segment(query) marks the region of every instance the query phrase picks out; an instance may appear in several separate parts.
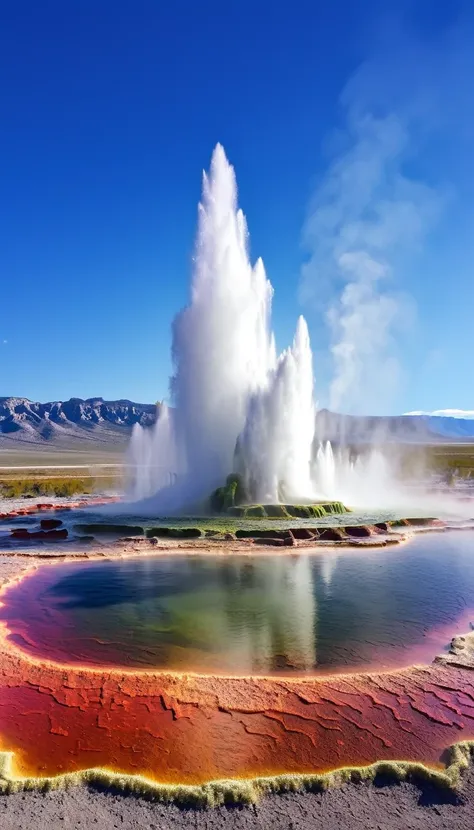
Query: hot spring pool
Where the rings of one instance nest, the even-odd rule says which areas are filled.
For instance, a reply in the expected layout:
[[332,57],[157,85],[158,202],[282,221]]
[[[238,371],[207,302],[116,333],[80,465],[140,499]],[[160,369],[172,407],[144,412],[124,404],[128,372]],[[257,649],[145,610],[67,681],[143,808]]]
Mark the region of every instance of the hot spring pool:
[[465,632],[474,616],[474,533],[454,532],[420,534],[406,544],[388,549],[343,549],[280,555],[188,554],[178,553],[44,566],[4,591],[0,618],[8,624],[9,638],[29,654],[65,664],[235,674],[315,673],[391,667],[431,661],[447,645],[454,634]]

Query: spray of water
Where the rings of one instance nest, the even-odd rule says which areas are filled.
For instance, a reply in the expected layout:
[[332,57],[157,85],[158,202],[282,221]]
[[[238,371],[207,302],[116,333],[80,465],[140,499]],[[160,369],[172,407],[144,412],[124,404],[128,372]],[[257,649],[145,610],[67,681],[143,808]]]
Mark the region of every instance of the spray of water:
[[172,409],[163,409],[153,430],[136,429],[132,438],[128,460],[132,473],[127,496],[132,500],[142,500],[143,509],[170,512],[198,504],[235,469],[241,473],[253,498],[257,500],[302,499],[312,500],[327,495],[314,489],[311,474],[315,421],[311,348],[306,322],[300,317],[293,345],[277,357],[271,325],[271,303],[273,291],[260,258],[253,266],[249,258],[247,225],[242,211],[238,209],[235,174],[221,145],[217,145],[213,153],[209,175],[204,174],[189,305],[174,320],[172,350],[175,373],[171,381]]
[[343,444],[334,449],[330,441],[319,444],[313,469],[314,486],[323,491],[329,500],[342,500],[345,504],[362,508],[373,508],[392,507],[404,504],[407,494],[396,476],[394,462],[381,450],[374,446],[369,446],[364,453],[356,454]]
[[281,355],[262,386],[250,397],[247,412],[245,426],[238,440],[236,458],[237,470],[243,475],[247,490],[262,501],[305,500],[315,495],[311,475],[311,450],[315,428],[315,415],[313,397],[312,357],[307,326],[304,318],[300,317],[293,345]]

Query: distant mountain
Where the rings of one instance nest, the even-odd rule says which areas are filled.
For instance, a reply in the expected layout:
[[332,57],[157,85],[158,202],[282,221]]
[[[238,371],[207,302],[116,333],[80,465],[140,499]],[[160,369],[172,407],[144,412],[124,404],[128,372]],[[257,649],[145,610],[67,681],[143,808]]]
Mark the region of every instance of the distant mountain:
[[153,424],[156,418],[156,405],[135,403],[128,400],[105,401],[101,398],[92,398],[88,399],[72,398],[66,402],[58,401],[45,403],[33,402],[26,398],[0,397],[0,449],[32,445],[38,446],[47,444],[72,447],[82,445],[124,444],[128,441],[133,425],[138,423],[145,427]]
[[472,418],[460,418],[451,416],[431,415],[423,415],[421,416],[409,416],[412,417],[425,419],[434,433],[444,438],[453,439],[457,439],[461,441],[474,441],[474,420]]
[[381,442],[424,444],[433,444],[447,442],[474,442],[474,418],[460,418],[449,415],[422,413],[410,413],[398,416],[358,416],[342,415],[322,409],[318,412],[316,418],[316,434],[319,440],[329,440],[335,443],[344,442],[357,444]]
[[449,409],[430,412],[417,412],[407,413],[408,416],[421,420],[425,420],[429,424],[432,431],[445,438],[458,439],[462,441],[469,441],[474,440],[474,411]]
[[441,410],[435,410],[430,412],[424,411],[414,411],[406,413],[404,415],[417,416],[436,416],[457,418],[462,420],[467,419],[474,419],[474,410],[446,409]]

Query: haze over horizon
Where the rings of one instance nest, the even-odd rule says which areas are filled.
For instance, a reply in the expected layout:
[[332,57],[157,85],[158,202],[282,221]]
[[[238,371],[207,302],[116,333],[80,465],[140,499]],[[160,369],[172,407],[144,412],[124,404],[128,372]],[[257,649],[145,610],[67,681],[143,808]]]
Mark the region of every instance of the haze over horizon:
[[187,303],[200,180],[217,140],[222,142],[236,171],[240,203],[248,218],[253,262],[261,255],[274,288],[274,326],[279,349],[291,341],[295,318],[303,312],[308,322],[314,354],[315,390],[319,405],[354,414],[429,413],[472,418],[473,399],[465,370],[474,286],[471,274],[474,179],[471,149],[474,119],[470,88],[474,11],[468,2],[392,2],[381,12],[374,0],[338,0],[331,7],[299,1],[287,16],[265,2],[224,9],[209,0],[199,10],[184,2],[166,10],[144,1],[137,10],[124,2],[65,7],[56,0],[41,10],[32,1],[4,12],[0,57],[4,86],[2,274],[4,317],[0,330],[0,393],[42,401],[95,396],[149,402],[169,397],[171,325],[175,314]]

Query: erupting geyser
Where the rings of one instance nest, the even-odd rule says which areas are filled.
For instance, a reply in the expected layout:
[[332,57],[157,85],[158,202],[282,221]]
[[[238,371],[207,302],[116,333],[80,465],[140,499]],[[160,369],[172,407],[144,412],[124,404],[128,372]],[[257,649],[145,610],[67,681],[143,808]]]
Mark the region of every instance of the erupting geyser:
[[316,498],[311,482],[311,463],[315,424],[311,347],[305,319],[299,319],[293,345],[278,357],[270,322],[273,291],[260,258],[252,267],[249,257],[247,224],[242,211],[238,209],[235,174],[221,145],[217,145],[212,156],[210,175],[203,175],[203,189],[189,305],[177,315],[173,327],[173,355],[175,374],[171,381],[172,409],[163,408],[154,430],[135,429],[129,453],[129,462],[133,473],[128,495],[135,500],[152,498],[154,506],[171,511],[202,500],[234,470],[240,472],[253,499],[277,502],[281,496],[287,499]]
[[144,509],[169,513],[199,504],[234,471],[240,474],[249,497],[256,502],[303,501],[342,497],[335,492],[341,483],[341,472],[352,469],[347,459],[339,458],[339,476],[330,444],[317,451],[311,346],[306,321],[300,316],[292,346],[278,356],[271,327],[272,288],[260,259],[250,264],[246,219],[237,205],[237,186],[233,167],[229,163],[221,144],[214,149],[209,176],[204,173],[189,305],[174,320],[172,350],[175,372],[170,385],[172,408],[162,407],[155,428],[145,430],[136,425],[130,446],[128,499],[141,502]]

